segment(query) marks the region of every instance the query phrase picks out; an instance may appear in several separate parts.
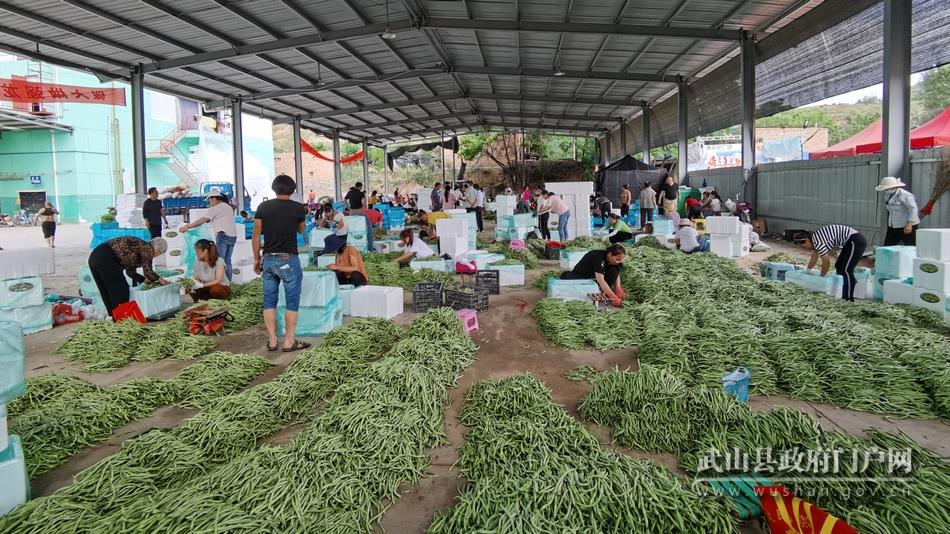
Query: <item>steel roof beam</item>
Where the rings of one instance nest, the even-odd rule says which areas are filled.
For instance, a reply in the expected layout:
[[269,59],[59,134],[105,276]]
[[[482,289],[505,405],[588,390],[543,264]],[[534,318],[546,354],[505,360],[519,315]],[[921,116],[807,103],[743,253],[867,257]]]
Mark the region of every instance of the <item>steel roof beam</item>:
[[532,32],[601,35],[623,35],[669,37],[709,40],[736,41],[741,39],[742,31],[707,28],[655,26],[622,24],[540,21],[471,19],[455,18],[430,18],[424,21],[424,27],[436,29],[457,29],[520,32]]
[[390,135],[375,136],[372,138],[376,141],[413,136],[436,132],[456,132],[463,129],[468,131],[486,129],[519,129],[523,128],[530,131],[535,130],[570,132],[603,133],[606,129],[602,128],[580,127],[548,125],[529,124],[518,122],[485,121],[484,122],[419,130],[411,132],[397,133]]
[[[446,95],[437,95],[432,97],[402,101],[388,102],[377,104],[362,106],[355,108],[347,109],[343,109],[327,112],[320,112],[301,115],[302,120],[311,120],[325,118],[330,118],[336,116],[383,110],[394,108],[419,105],[460,99],[465,98],[465,94],[457,93]],[[286,120],[275,121],[278,123],[290,122],[290,118]]]
[[[675,83],[677,78],[672,75],[645,73],[634,73],[582,70],[562,70],[560,77],[568,79],[590,79],[647,82]],[[450,71],[458,73],[467,74],[508,75],[514,76],[537,77],[555,77],[556,69],[537,69],[510,67],[511,68],[499,67],[453,66]]]
[[[556,114],[534,113],[510,114],[499,111],[491,111],[479,110],[481,115],[524,119],[559,120],[585,122],[612,122],[618,119],[614,116]],[[456,118],[471,117],[475,115],[470,111],[439,115],[431,115],[423,117],[411,117],[405,120],[376,123],[370,123],[344,128],[340,131],[365,131],[377,128],[402,127],[408,125],[432,121],[443,121]]]

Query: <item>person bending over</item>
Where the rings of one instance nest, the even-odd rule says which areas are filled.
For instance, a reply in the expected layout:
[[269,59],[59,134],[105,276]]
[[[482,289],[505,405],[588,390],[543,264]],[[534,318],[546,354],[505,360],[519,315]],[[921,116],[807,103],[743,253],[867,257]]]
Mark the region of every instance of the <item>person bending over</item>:
[[583,257],[572,270],[561,274],[561,280],[579,280],[592,279],[596,281],[602,293],[610,299],[614,307],[619,307],[626,296],[622,288],[619,276],[625,256],[625,248],[619,244],[612,244],[605,250],[592,250]]

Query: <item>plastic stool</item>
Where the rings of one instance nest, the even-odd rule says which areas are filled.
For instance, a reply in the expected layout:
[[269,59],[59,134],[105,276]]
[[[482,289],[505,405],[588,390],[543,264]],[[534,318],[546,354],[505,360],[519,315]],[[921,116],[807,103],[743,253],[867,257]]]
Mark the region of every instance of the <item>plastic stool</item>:
[[525,249],[525,241],[518,239],[512,239],[509,243],[509,248],[513,250],[524,251]]
[[476,311],[471,309],[462,309],[457,311],[457,315],[462,323],[466,333],[479,330],[479,329]]

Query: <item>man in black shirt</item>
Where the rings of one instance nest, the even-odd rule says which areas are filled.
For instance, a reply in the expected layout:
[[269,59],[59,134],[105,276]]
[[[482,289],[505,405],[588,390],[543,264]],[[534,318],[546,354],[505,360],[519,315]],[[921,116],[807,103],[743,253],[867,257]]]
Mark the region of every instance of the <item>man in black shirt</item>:
[[561,275],[562,280],[577,280],[592,279],[596,281],[603,294],[609,297],[614,307],[619,307],[626,296],[622,288],[619,275],[625,255],[625,248],[619,244],[613,244],[605,250],[594,250],[587,253],[575,266],[572,271],[566,272]]
[[148,188],[148,198],[144,201],[142,209],[143,215],[149,230],[151,238],[161,237],[162,225],[163,219],[167,227],[168,223],[162,203],[158,198],[158,193],[155,187]]
[[[290,352],[307,348],[310,344],[296,340],[295,333],[297,323],[303,274],[298,255],[297,234],[305,232],[306,205],[289,199],[296,189],[296,180],[286,175],[278,175],[271,185],[278,198],[263,202],[258,206],[255,216],[252,240],[252,248],[255,261],[255,272],[262,275],[263,287],[263,317],[268,336],[267,350],[272,352],[278,350],[277,327],[277,308],[280,284],[284,285],[285,303],[283,352]],[[262,234],[264,239],[262,255],[261,238]]]
[[365,193],[361,182],[356,182],[354,187],[350,189],[344,198],[347,202],[350,209],[350,215],[362,215],[366,222],[366,233],[368,250],[372,251],[374,248],[374,229],[371,221],[366,212],[367,206]]
[[668,174],[660,188],[658,202],[657,201],[659,214],[676,211],[679,194],[679,188],[675,183],[673,176]]

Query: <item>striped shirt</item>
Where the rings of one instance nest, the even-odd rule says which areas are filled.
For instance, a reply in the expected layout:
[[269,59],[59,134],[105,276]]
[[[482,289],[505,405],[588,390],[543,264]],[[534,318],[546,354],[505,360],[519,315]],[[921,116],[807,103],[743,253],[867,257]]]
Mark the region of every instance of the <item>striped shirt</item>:
[[817,229],[813,231],[811,239],[815,251],[820,256],[827,256],[834,250],[843,247],[852,236],[858,233],[855,229],[845,225],[828,225]]

